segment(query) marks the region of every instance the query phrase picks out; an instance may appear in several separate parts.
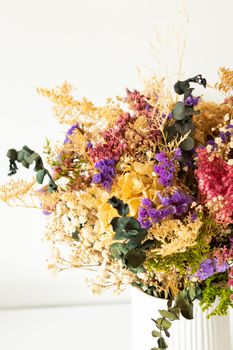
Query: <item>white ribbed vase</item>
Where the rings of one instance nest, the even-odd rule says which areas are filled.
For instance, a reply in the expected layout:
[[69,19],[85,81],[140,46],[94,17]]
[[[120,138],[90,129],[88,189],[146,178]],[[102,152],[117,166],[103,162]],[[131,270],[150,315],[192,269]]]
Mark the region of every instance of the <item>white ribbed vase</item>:
[[[187,320],[182,317],[178,321],[173,321],[170,330],[170,338],[164,337],[168,345],[168,350],[233,350],[233,344],[231,344],[230,316],[219,317],[215,316],[208,320],[206,317],[206,312],[202,312],[197,301],[194,307],[194,320]],[[136,288],[132,288],[131,292],[132,312],[132,350],[149,350],[154,347],[157,347],[157,338],[152,338],[151,331],[156,328],[154,323],[151,318],[156,319],[161,316],[158,312],[159,309],[167,309],[167,301],[157,298],[148,295]]]

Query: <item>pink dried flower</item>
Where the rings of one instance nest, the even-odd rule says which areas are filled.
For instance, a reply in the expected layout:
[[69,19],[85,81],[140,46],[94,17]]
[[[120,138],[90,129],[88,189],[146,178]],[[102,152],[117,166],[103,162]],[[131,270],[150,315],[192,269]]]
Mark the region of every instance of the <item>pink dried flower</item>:
[[197,179],[202,203],[207,204],[208,202],[212,204],[212,208],[215,216],[216,221],[220,223],[227,224],[233,223],[233,166],[229,165],[221,158],[216,156],[211,159],[209,158],[209,154],[206,149],[199,149],[198,151],[197,169],[195,172]]
[[[232,287],[233,287],[233,266],[229,269],[228,280],[228,285]],[[233,299],[233,294],[232,292],[231,298]]]
[[127,102],[131,105],[134,110],[139,112],[142,111],[146,110],[149,106],[143,95],[140,94],[137,90],[131,91],[127,89],[127,95],[126,102]]
[[125,134],[127,123],[134,119],[132,118],[128,112],[124,114],[119,116],[116,121],[115,126],[101,133],[101,136],[104,138],[105,142],[99,143],[94,147],[89,149],[88,151],[91,158],[94,163],[98,162],[102,159],[113,159],[118,161],[123,154],[127,149],[127,143],[125,139]]

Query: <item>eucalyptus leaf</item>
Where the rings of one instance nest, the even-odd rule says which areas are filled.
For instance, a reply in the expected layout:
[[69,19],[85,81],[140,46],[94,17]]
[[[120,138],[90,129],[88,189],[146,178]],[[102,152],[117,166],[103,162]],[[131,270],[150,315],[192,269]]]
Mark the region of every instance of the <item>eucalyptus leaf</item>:
[[184,103],[179,101],[180,102],[177,102],[172,112],[172,115],[175,120],[183,120],[185,117],[185,107]]
[[185,91],[184,95],[184,99],[185,101],[187,97],[191,95],[194,89],[195,88],[189,88]]
[[174,86],[174,89],[177,94],[181,95],[185,93],[189,87],[190,86],[188,80],[184,80],[186,81],[177,81]]
[[188,291],[189,296],[191,301],[195,300],[196,296],[196,288],[192,286],[189,286]]
[[193,304],[190,304],[188,308],[186,309],[181,309],[180,311],[183,317],[190,320],[193,319]]
[[152,336],[155,337],[160,337],[161,333],[159,331],[153,330],[152,332]]
[[119,212],[117,213],[121,216],[125,216],[129,214],[129,208],[128,204],[124,204],[124,202],[116,197],[114,196],[112,197],[108,200],[108,202],[109,204]]
[[161,330],[167,329],[167,330],[171,327],[172,323],[168,320],[163,317],[161,318],[159,318],[156,320],[155,321],[157,328]]
[[191,118],[187,118],[189,119],[184,122],[182,121],[177,121],[174,125],[174,127],[180,135],[184,135],[187,134],[190,130],[190,134],[188,135],[192,135],[195,130],[195,125],[193,123]]
[[193,107],[189,106],[185,106],[185,115],[188,116],[199,115],[200,113],[200,111],[199,110],[195,110]]
[[73,232],[72,233],[72,237],[74,240],[79,241],[80,240],[79,235],[79,233],[77,229]]
[[113,243],[110,247],[110,251],[111,253],[114,258],[121,258],[121,257],[126,255],[128,251],[128,250],[127,246],[123,243]]
[[177,131],[175,127],[175,124],[172,125],[165,128],[165,133],[167,141],[167,142],[171,142],[177,135]]
[[164,317],[170,319],[168,320],[173,321],[179,319],[179,317],[177,317],[176,313],[175,313],[171,311],[163,310],[159,310],[160,315]]
[[180,144],[180,148],[185,151],[189,151],[193,149],[195,144],[194,145],[194,140],[190,137],[189,136]]
[[193,319],[193,303],[191,302],[190,301],[187,294],[187,292],[185,289],[179,293],[176,297],[175,299],[176,307],[178,307],[179,308],[182,315],[184,317],[187,319]]
[[151,248],[158,247],[161,245],[160,241],[158,241],[155,239],[151,240],[146,240],[140,247],[140,249],[142,249],[146,250]]
[[141,244],[141,243],[144,239],[146,236],[147,231],[142,229],[141,229],[136,236],[132,237],[131,236],[127,244],[127,245],[130,250],[135,248],[140,247],[140,249],[145,249]]
[[137,249],[132,249],[126,254],[125,258],[125,262],[128,267],[136,268],[140,266],[145,260],[146,259],[146,255],[144,251],[136,250]]
[[46,170],[44,169],[40,169],[42,170],[38,170],[36,174],[36,179],[39,184],[42,184],[44,180],[45,174],[46,176]]
[[168,346],[166,343],[164,338],[162,337],[161,336],[158,340],[158,345],[160,349],[166,349]]

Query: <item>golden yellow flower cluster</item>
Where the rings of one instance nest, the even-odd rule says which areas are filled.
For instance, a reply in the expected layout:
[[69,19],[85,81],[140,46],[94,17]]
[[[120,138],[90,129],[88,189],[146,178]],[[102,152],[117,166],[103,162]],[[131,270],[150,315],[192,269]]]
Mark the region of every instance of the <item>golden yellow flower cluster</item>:
[[219,72],[220,82],[215,85],[215,86],[217,89],[225,94],[229,94],[232,92],[233,88],[233,70],[228,69],[224,67],[219,68]]

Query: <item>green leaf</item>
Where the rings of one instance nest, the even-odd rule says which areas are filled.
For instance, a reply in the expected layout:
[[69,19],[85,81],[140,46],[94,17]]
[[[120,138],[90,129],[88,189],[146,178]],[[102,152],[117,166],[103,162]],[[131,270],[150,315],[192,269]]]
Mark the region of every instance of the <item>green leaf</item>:
[[174,86],[174,89],[177,94],[181,95],[185,93],[185,91],[187,91],[188,90],[190,86],[188,81],[186,80],[184,81],[177,81]]
[[185,91],[184,95],[184,99],[185,101],[187,97],[191,95],[193,90],[195,89],[193,88],[189,88]]
[[158,344],[159,348],[164,349],[166,349],[168,347],[166,343],[164,338],[162,337],[161,336],[158,340]]
[[112,197],[108,200],[108,202],[109,204],[119,212],[117,213],[121,216],[125,216],[129,214],[129,208],[128,204],[124,204],[124,202],[116,197],[114,196]]
[[79,235],[79,233],[77,229],[73,232],[72,233],[72,237],[74,240],[79,241],[80,240]]
[[185,117],[185,107],[184,103],[179,101],[180,102],[177,102],[172,112],[172,115],[175,120],[183,120]]
[[188,308],[186,309],[181,309],[180,311],[183,317],[190,320],[193,319],[193,304],[190,304]]
[[193,107],[187,106],[185,106],[185,115],[190,116],[195,115],[199,115],[200,113],[200,111],[198,110],[194,110]]
[[130,220],[126,223],[125,228],[125,230],[129,231],[134,230],[135,230],[139,231],[141,228],[140,224],[139,223],[134,217],[130,217]]
[[176,318],[174,318],[178,320],[180,317],[180,312],[179,308],[175,307],[173,307],[170,311],[173,313]]
[[167,141],[170,142],[177,136],[177,131],[175,127],[176,122],[175,124],[167,127],[164,128],[166,129],[164,129]]
[[132,237],[131,236],[127,244],[127,245],[130,250],[135,248],[140,247],[141,250],[145,250],[146,249],[143,244],[142,246],[141,243],[144,239],[146,237],[147,231],[143,229],[140,229],[140,230],[136,236]]
[[195,130],[195,126],[192,121],[191,118],[189,118],[184,122],[182,121],[178,122],[180,121],[175,122],[174,126],[177,131],[180,135],[184,135],[188,133],[190,130],[190,134],[188,135],[192,135],[193,134]]
[[202,296],[202,290],[197,284],[196,289],[196,299],[200,300]]
[[115,258],[119,258],[127,254],[128,250],[125,244],[123,243],[113,243],[110,247],[110,251],[113,257]]
[[184,317],[187,319],[193,319],[193,304],[188,297],[187,292],[185,289],[179,293],[176,297],[175,299],[176,307],[178,307],[179,308],[182,315]]
[[160,315],[164,317],[170,319],[168,320],[173,321],[179,319],[175,313],[171,311],[163,310],[159,310]]
[[139,247],[142,249],[146,250],[150,248],[154,248],[155,246],[158,247],[157,244],[157,243],[161,243],[155,239],[151,240],[147,240]]
[[38,170],[36,174],[36,179],[39,184],[42,184],[44,180],[45,174],[46,176],[46,170],[44,169],[40,169],[42,170]]
[[133,249],[128,252],[125,257],[125,262],[128,267],[136,268],[142,264],[145,260],[146,259],[146,255],[144,251],[140,251],[140,250]]
[[189,286],[188,291],[188,295],[191,301],[195,300],[196,296],[196,288],[192,286]]
[[127,239],[134,237],[138,235],[139,231],[141,231],[141,228],[139,223],[135,218],[131,217],[115,217],[117,218],[113,218],[110,224],[111,224],[113,229],[116,234],[114,237],[116,240]]
[[171,327],[172,323],[166,319],[164,318],[158,318],[155,322],[158,329],[162,330],[166,330],[164,329],[168,330]]
[[160,337],[160,332],[155,330],[152,331],[152,336],[155,337]]
[[181,141],[180,148],[185,151],[189,151],[193,149],[195,144],[194,145],[194,141],[189,135],[182,143]]

